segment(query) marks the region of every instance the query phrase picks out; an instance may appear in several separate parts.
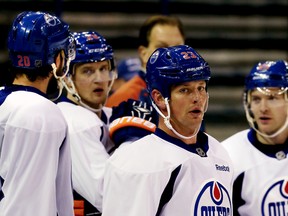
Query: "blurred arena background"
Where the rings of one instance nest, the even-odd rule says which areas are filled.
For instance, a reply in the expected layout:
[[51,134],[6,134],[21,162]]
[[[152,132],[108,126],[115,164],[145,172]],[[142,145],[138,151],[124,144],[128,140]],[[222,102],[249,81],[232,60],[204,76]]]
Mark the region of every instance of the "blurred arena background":
[[0,27],[1,31],[0,38],[0,85],[5,78],[3,74],[7,68],[7,52],[6,43],[8,31],[14,17],[20,12],[26,10],[36,10],[47,11],[55,14],[71,25],[71,31],[95,30],[104,35],[115,50],[116,61],[128,57],[137,57],[137,42],[138,30],[143,21],[149,16],[155,14],[171,14],[179,17],[184,25],[188,44],[197,50],[209,62],[212,72],[212,78],[209,85],[209,92],[210,96],[209,107],[205,117],[206,131],[221,141],[237,131],[248,127],[242,105],[242,93],[244,82],[244,77],[256,62],[263,60],[288,59],[288,0],[154,0],[77,0],[0,0]]

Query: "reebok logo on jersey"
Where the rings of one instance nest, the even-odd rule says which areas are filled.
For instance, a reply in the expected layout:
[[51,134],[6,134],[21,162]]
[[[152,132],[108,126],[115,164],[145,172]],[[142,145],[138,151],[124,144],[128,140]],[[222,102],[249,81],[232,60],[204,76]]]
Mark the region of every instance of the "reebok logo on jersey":
[[215,164],[216,170],[230,172],[230,170],[229,166]]

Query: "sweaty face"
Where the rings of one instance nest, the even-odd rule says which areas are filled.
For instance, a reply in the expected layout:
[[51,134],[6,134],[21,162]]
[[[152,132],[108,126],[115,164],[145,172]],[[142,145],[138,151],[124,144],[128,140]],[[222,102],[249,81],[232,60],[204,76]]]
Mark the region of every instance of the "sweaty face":
[[285,93],[279,94],[279,88],[268,88],[268,91],[256,90],[251,91],[250,96],[250,107],[259,130],[263,133],[270,135],[274,133],[283,126],[287,118],[288,107],[288,103],[285,99]]
[[185,43],[184,39],[179,30],[177,26],[169,25],[163,25],[157,24],[159,25],[155,25],[151,32],[149,39],[149,44],[147,48],[146,46],[144,51],[143,54],[139,55],[144,64],[144,67],[146,67],[147,62],[150,56],[154,51],[155,49],[159,48],[163,48],[171,46],[182,45]]
[[180,84],[182,85],[173,86],[171,90],[170,106],[171,112],[171,125],[179,132],[181,130],[183,135],[189,136],[195,132],[200,126],[206,110],[208,101],[208,94],[205,89],[206,89],[206,82],[202,80],[200,81],[193,81]]
[[73,81],[76,89],[81,98],[82,102],[83,102],[93,108],[97,109],[101,107],[100,105],[104,105],[108,94],[111,81],[113,78],[113,74],[110,69],[109,61],[105,60],[107,61],[88,63],[76,65],[73,77]]

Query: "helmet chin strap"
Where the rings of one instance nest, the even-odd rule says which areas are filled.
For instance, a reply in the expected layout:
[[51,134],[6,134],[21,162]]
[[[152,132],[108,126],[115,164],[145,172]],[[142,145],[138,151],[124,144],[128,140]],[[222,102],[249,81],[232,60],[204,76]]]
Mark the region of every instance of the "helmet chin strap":
[[[101,112],[103,107],[106,102],[102,104],[99,104],[100,108],[97,109],[93,108],[82,101],[80,96],[77,91],[74,84],[73,80],[72,80],[70,75],[66,77],[67,74],[66,72],[66,76],[65,74],[67,81],[70,83],[71,87],[68,86],[64,79],[64,76],[63,76],[60,78],[61,86],[64,86],[67,91],[72,95],[79,105],[80,105],[85,108],[95,113],[97,113]],[[117,78],[117,74],[113,74],[113,77],[108,87],[107,95],[106,99],[107,101],[107,98],[111,89],[115,79]],[[61,91],[62,93],[62,90]]]
[[101,105],[100,103],[100,108],[96,109],[91,107],[83,102],[82,101],[79,95],[78,95],[74,97],[79,97],[80,98],[79,103],[80,105],[95,113],[97,113],[101,112],[101,111],[103,107],[102,103]]
[[64,78],[68,74],[70,62],[71,62],[71,60],[68,56],[68,58],[66,58],[66,67],[64,67],[65,69],[66,70],[62,72],[64,72],[62,76],[58,76],[57,73],[57,68],[55,63],[52,63],[51,65],[53,70],[53,74],[56,79],[59,80]]
[[70,62],[71,62],[71,58],[68,57],[66,62],[66,66],[65,69],[66,69],[63,74],[62,76],[58,76],[57,73],[57,68],[55,63],[52,63],[51,65],[53,74],[56,79],[58,84],[59,90],[58,94],[56,98],[51,99],[51,101],[56,101],[61,95],[63,91],[63,84],[64,80],[63,82],[64,76],[65,78],[67,74],[68,74]]
[[80,96],[76,90],[74,83],[71,78],[71,76],[67,76],[67,79],[68,81],[71,85],[71,87],[68,86],[64,79],[61,79],[61,82],[62,84],[65,88],[74,98],[80,105],[86,108],[91,111],[96,113],[101,111],[103,106],[102,104],[101,107],[97,109],[91,107],[83,102],[82,101]]
[[263,133],[256,128],[255,126],[254,119],[250,114],[249,109],[245,107],[246,116],[249,124],[258,134],[266,138],[271,138],[275,137],[281,133],[286,129],[287,129],[288,125],[288,112],[287,110],[287,115],[286,120],[282,127],[279,129],[274,133],[270,135]]
[[[288,126],[288,109],[287,111],[286,120],[282,127],[280,128],[274,133],[270,135],[263,133],[256,128],[255,125],[254,116],[253,118],[252,113],[248,106],[248,103],[245,102],[244,107],[245,109],[246,117],[251,128],[252,128],[260,135],[266,138],[271,138],[275,137],[284,131]],[[286,102],[288,102],[287,99],[287,94],[285,97]],[[282,94],[284,92],[283,90]],[[249,95],[246,96],[249,97]],[[247,99],[248,101],[248,98]]]
[[[108,96],[113,84],[115,79],[117,78],[117,73],[112,79],[108,87],[107,95],[106,100],[103,104],[99,104],[100,108],[97,109],[93,108],[86,104],[82,101],[80,96],[77,92],[73,81],[72,80],[70,76],[68,77],[70,78],[68,78],[71,83],[72,88],[72,92],[71,93],[74,98],[78,101],[80,105],[95,113],[97,113],[101,112],[102,108],[103,108],[105,103],[106,103]],[[65,89],[69,88],[66,84],[64,85],[68,87]]]
[[177,136],[183,139],[190,139],[196,137],[201,127],[201,124],[197,129],[193,134],[194,135],[189,136],[185,136],[176,131],[173,127],[170,122],[170,114],[171,116],[170,108],[167,96],[164,100],[165,100],[165,105],[167,109],[167,116],[164,115],[159,109],[153,101],[152,100],[152,105],[160,115],[164,118],[164,122],[168,129],[169,129]]

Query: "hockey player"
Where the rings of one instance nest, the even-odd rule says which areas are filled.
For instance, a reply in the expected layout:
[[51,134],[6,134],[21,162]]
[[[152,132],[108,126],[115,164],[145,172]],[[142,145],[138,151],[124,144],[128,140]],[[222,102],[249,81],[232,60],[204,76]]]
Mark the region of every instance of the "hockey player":
[[232,180],[233,170],[228,154],[218,141],[209,135],[199,130],[208,105],[207,83],[210,78],[210,68],[206,61],[191,47],[183,45],[156,49],[149,59],[147,65],[147,82],[148,90],[154,106],[159,115],[159,124],[154,134],[148,135],[130,144],[120,146],[107,161],[104,179],[103,206],[103,216],[115,215],[120,216],[145,216],[150,215],[164,216],[218,215],[232,215]]
[[73,216],[73,199],[71,179],[71,158],[69,142],[66,138],[67,124],[59,108],[47,98],[47,91],[49,83],[54,79],[62,79],[69,67],[69,62],[75,57],[75,42],[69,30],[69,26],[58,18],[48,13],[42,12],[26,11],[19,14],[14,20],[8,36],[8,47],[11,64],[11,71],[13,75],[13,83],[0,89],[0,216],[29,216],[33,215],[42,216]]
[[[110,120],[127,115],[142,117],[145,111],[147,119],[151,115],[151,110],[146,108],[144,103],[138,103],[135,101],[130,101],[121,104],[116,108],[109,108],[104,106],[114,80],[117,76],[114,64],[114,53],[112,47],[108,44],[103,36],[94,31],[88,31],[86,32],[75,32],[73,35],[76,41],[76,56],[70,65],[70,70],[67,77],[63,80],[63,84],[66,88],[67,92],[67,96],[61,98],[57,104],[62,111],[67,121],[69,132],[68,131],[71,146],[72,162],[72,177],[74,193],[74,211],[76,216],[100,215],[102,208],[102,188],[105,164],[110,155],[116,147],[109,137],[109,133],[108,128]],[[122,128],[130,126],[127,124],[122,124]],[[116,144],[121,144],[121,140],[117,139]]]
[[179,45],[185,43],[185,38],[183,26],[181,21],[177,17],[162,15],[155,15],[148,18],[143,24],[140,28],[139,33],[139,39],[138,54],[141,61],[141,69],[138,74],[124,84],[113,93],[108,99],[106,106],[111,107],[119,105],[120,103],[129,99],[139,100],[150,103],[150,101],[145,80],[146,66],[148,59],[154,50],[161,47],[165,47]]
[[275,61],[262,61],[258,63],[252,68],[245,81],[244,100],[244,105],[246,116],[251,128],[244,130],[233,135],[222,142],[223,146],[227,149],[233,161],[235,170],[235,179],[233,189],[234,215],[256,215],[283,216],[288,214],[288,161],[287,157],[288,149],[288,144],[287,140],[288,134],[288,101],[287,97],[288,83],[288,78],[287,63],[283,60]]

